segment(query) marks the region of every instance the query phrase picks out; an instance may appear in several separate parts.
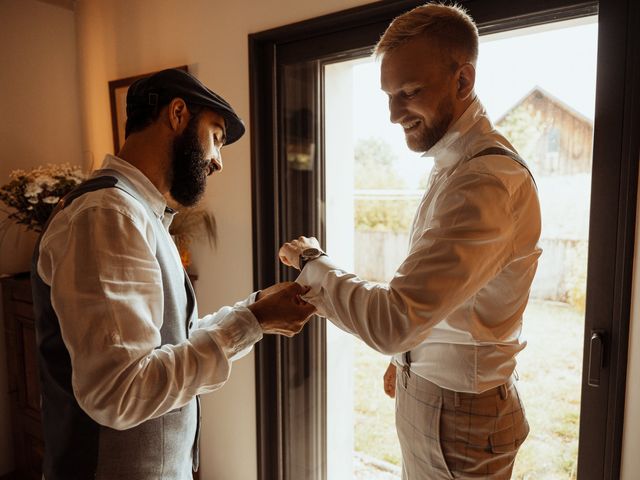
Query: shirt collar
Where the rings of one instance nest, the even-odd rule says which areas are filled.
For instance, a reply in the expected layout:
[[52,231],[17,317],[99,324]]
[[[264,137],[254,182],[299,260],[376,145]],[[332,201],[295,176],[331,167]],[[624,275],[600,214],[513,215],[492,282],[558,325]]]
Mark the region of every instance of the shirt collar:
[[461,152],[464,142],[459,141],[477,122],[486,117],[486,111],[477,96],[464,112],[452,125],[441,139],[430,149],[423,154],[424,157],[434,157],[435,167],[439,169],[448,167],[460,160]]
[[120,158],[107,153],[100,169],[105,169],[114,170],[126,177],[132,185],[148,203],[151,209],[159,219],[163,220],[167,214],[169,222],[173,217],[174,211],[168,209],[166,199],[149,179],[146,175],[130,163]]

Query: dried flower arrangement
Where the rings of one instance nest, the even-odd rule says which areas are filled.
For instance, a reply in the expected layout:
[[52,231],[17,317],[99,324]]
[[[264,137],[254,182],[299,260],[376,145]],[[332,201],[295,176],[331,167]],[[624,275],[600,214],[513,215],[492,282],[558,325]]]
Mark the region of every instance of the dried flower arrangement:
[[183,266],[186,268],[190,266],[191,260],[190,246],[193,241],[202,238],[206,238],[212,248],[215,248],[217,240],[217,227],[214,215],[200,207],[179,208],[170,226],[169,231],[173,237],[179,252]]
[[[0,230],[6,230],[8,226],[15,223],[25,225],[28,230],[41,232],[48,219],[61,198],[87,178],[79,167],[66,164],[50,164],[29,170],[16,170],[10,173],[10,182],[0,187],[0,200],[12,210],[1,210],[8,215],[0,225]],[[179,250],[182,262],[186,269],[191,263],[190,245],[193,241],[205,237],[213,248],[217,244],[217,227],[214,215],[198,206],[190,208],[176,208],[178,212],[169,229]]]
[[0,226],[4,230],[10,222],[25,225],[28,230],[40,232],[46,223],[53,210],[60,199],[84,180],[86,176],[78,166],[72,166],[68,164],[49,165],[41,166],[28,171],[22,170],[15,170],[10,175],[10,182],[0,187],[0,200],[13,210],[2,210],[7,213],[7,217]]

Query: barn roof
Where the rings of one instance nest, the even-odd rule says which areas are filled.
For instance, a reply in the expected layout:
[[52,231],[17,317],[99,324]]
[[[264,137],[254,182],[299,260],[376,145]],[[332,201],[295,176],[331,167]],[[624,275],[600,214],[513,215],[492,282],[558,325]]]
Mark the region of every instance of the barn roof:
[[550,102],[557,106],[591,127],[593,127],[593,121],[569,105],[541,87],[536,85],[502,115],[498,119],[495,123],[497,125],[501,123],[508,115],[531,97],[535,95],[541,95]]

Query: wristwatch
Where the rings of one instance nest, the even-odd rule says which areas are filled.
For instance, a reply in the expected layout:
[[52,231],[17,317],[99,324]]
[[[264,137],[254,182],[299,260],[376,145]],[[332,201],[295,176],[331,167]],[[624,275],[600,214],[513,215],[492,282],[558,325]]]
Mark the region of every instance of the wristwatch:
[[299,260],[299,264],[300,270],[301,272],[307,262],[318,258],[327,254],[321,250],[317,248],[313,248],[308,248],[304,249],[300,255]]

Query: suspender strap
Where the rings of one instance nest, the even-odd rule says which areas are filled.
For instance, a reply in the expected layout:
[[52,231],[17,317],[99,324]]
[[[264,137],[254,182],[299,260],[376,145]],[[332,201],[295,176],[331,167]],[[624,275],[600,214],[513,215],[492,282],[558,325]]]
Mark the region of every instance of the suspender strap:
[[489,147],[474,155],[470,159],[491,155],[499,155],[508,157],[515,161],[525,168],[530,175],[537,189],[537,185],[534,178],[532,173],[525,161],[518,154],[507,149],[502,147]]
[[411,353],[410,351],[406,351],[403,355],[405,365],[410,366],[411,364]]
[[59,202],[60,209],[63,209],[72,203],[77,198],[83,194],[102,189],[115,187],[118,182],[118,179],[112,176],[101,176],[99,177],[95,177],[87,180],[74,189]]
[[[61,199],[56,206],[49,217],[42,230],[43,235],[44,233],[53,219],[58,213],[69,205],[77,198],[87,193],[97,190],[116,187],[118,180],[117,178],[110,176],[101,176],[97,177],[91,178],[83,182]],[[36,252],[39,248],[40,242],[42,235],[38,238],[36,246]]]

